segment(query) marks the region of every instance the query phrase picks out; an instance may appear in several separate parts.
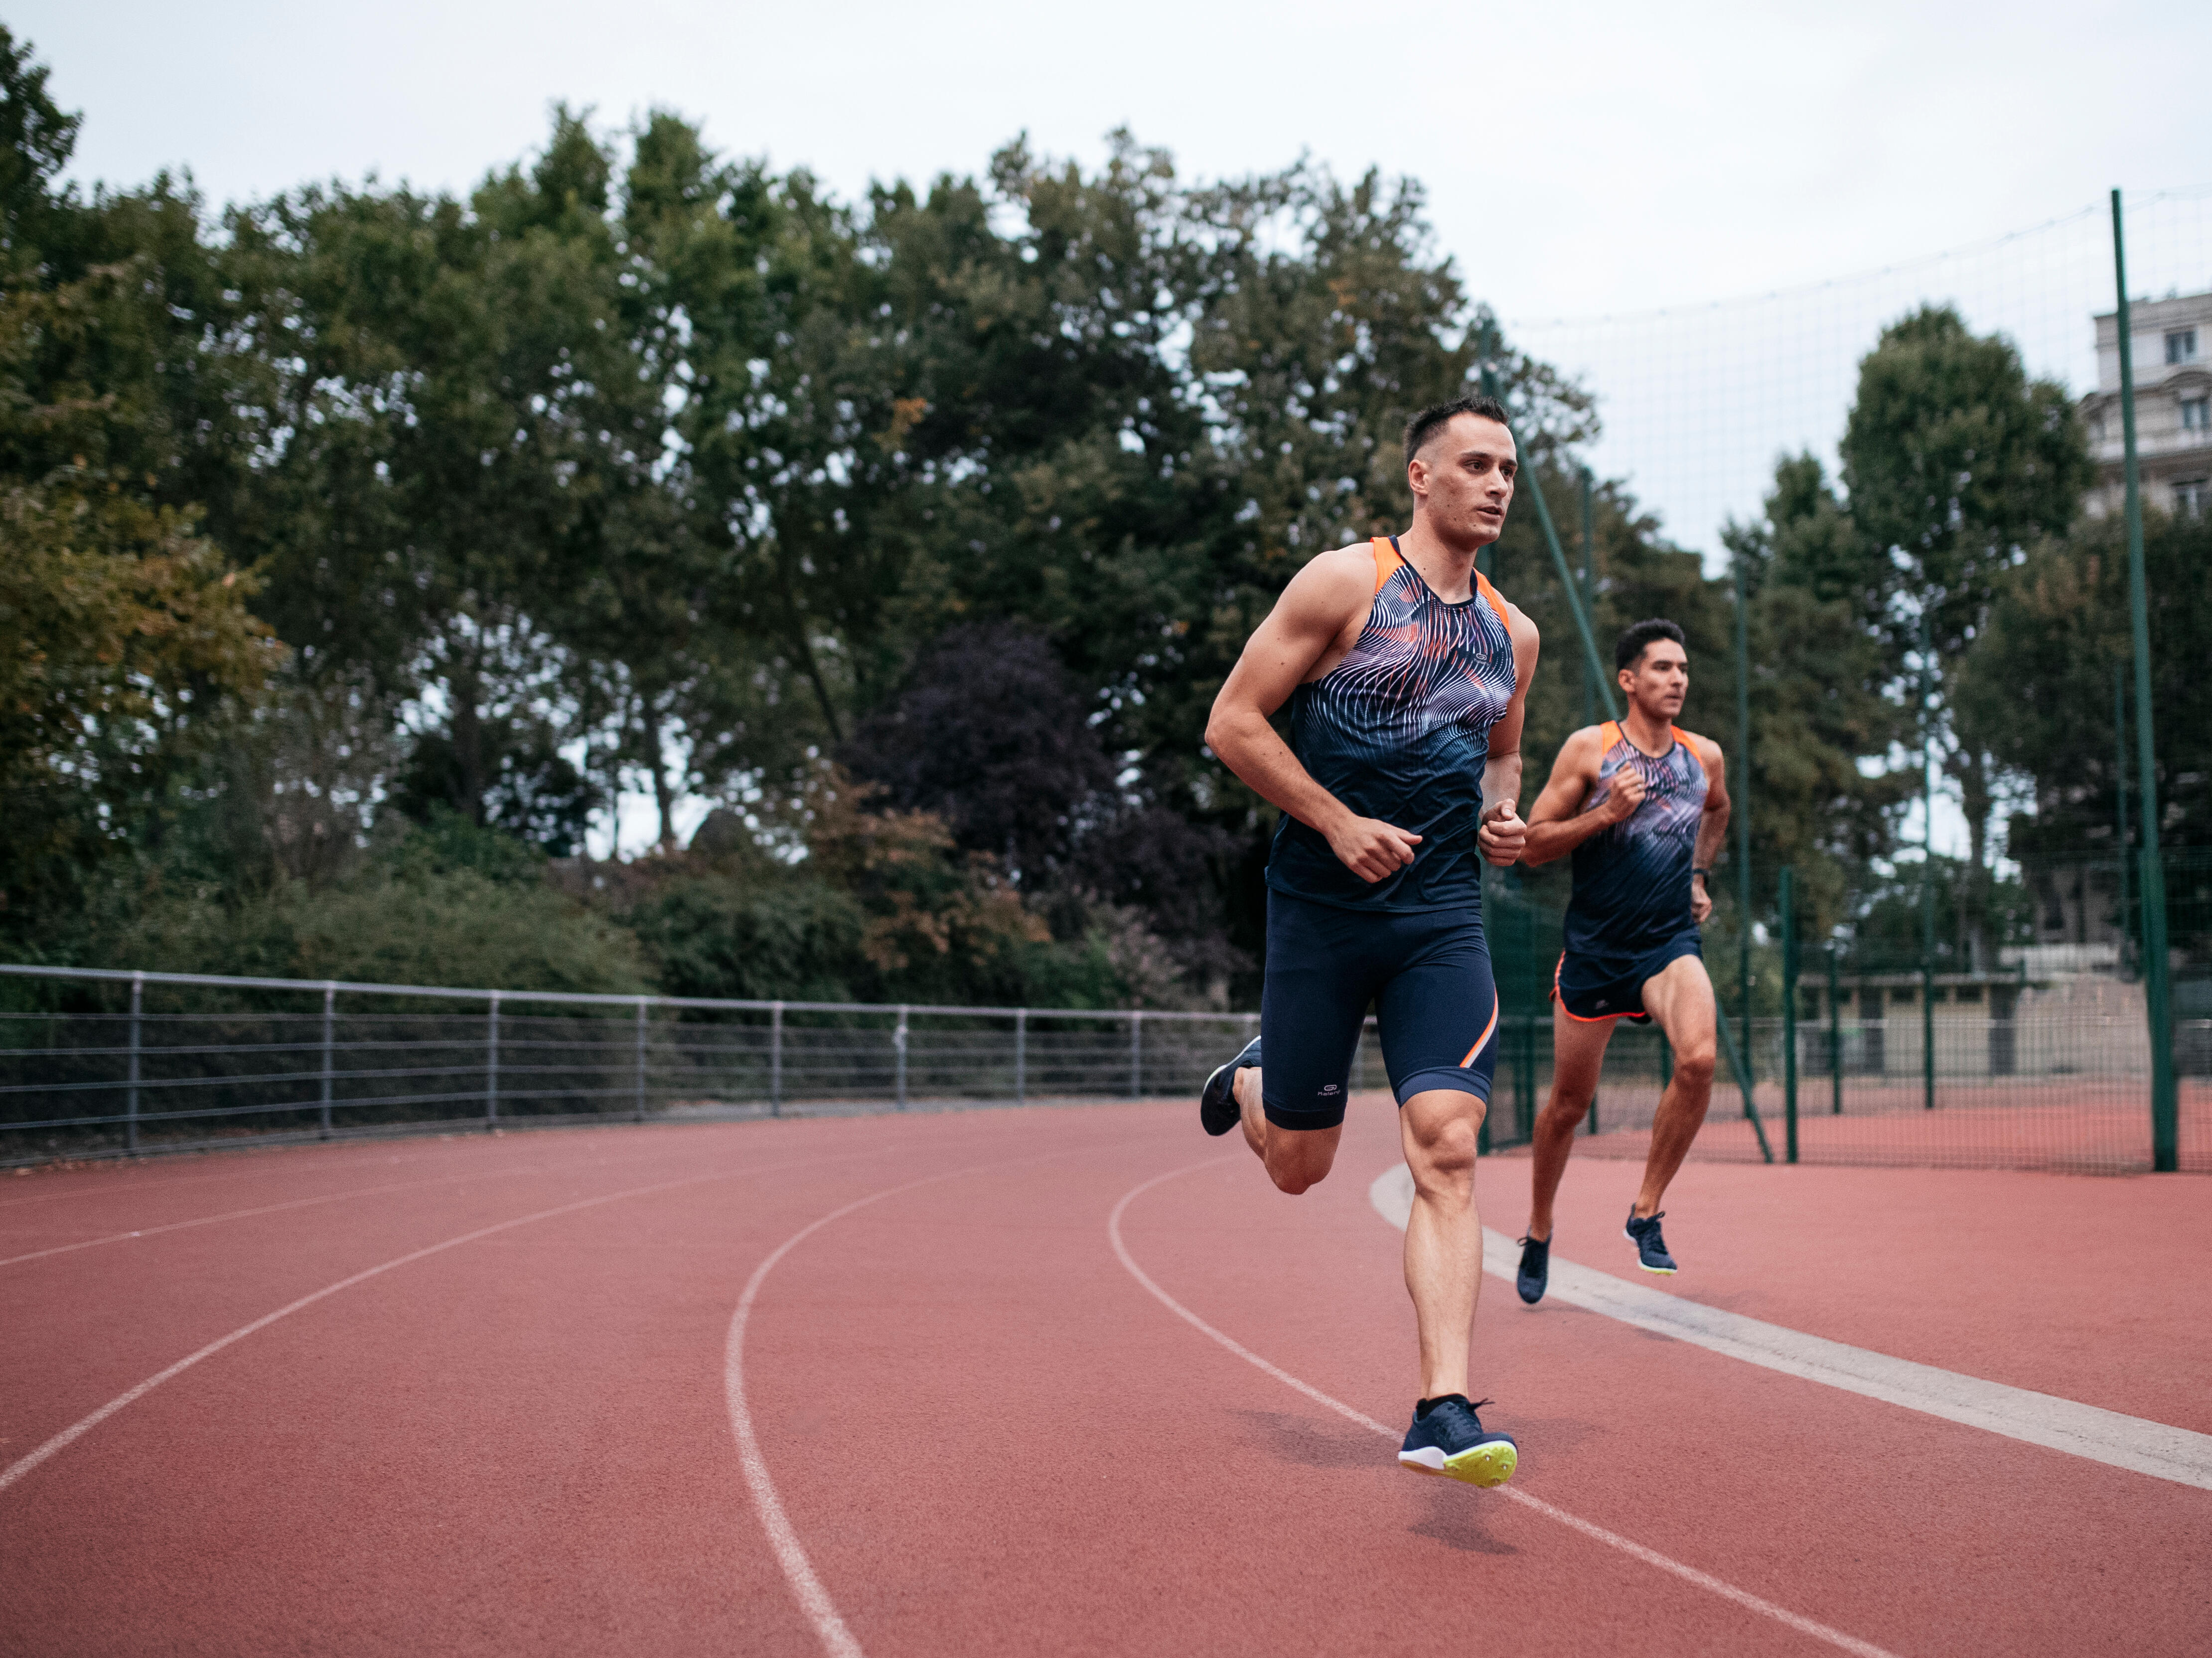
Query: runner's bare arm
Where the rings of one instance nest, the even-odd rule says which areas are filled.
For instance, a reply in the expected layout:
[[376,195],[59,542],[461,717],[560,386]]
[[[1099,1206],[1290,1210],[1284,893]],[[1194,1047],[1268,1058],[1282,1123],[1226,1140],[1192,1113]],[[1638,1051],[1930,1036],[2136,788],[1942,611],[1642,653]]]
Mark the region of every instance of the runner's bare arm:
[[1206,743],[1239,778],[1272,804],[1326,837],[1340,860],[1370,884],[1412,862],[1420,837],[1376,820],[1358,817],[1313,779],[1268,721],[1301,682],[1312,678],[1355,639],[1373,603],[1374,565],[1371,552],[1363,544],[1320,555],[1292,578],[1272,612],[1253,634],[1216,699],[1206,732]]
[[[1709,870],[1722,848],[1731,813],[1731,804],[1726,789],[1724,755],[1717,744],[1705,741],[1698,751],[1707,772],[1707,791],[1692,855],[1693,872]],[[1711,912],[1712,902],[1705,876],[1693,872],[1692,885],[1692,920],[1701,926]]]
[[1574,732],[1561,747],[1551,774],[1530,813],[1522,861],[1533,866],[1553,861],[1596,834],[1631,815],[1643,799],[1643,776],[1632,768],[1623,768],[1604,799],[1586,810],[1583,805],[1596,786],[1602,757],[1601,727],[1590,726]]
[[1516,687],[1507,710],[1492,729],[1482,785],[1482,798],[1486,804],[1476,838],[1483,856],[1495,866],[1509,866],[1521,859],[1526,828],[1516,812],[1523,768],[1520,744],[1525,719],[1526,699],[1540,651],[1540,634],[1534,622],[1508,602],[1507,620],[1515,654]]

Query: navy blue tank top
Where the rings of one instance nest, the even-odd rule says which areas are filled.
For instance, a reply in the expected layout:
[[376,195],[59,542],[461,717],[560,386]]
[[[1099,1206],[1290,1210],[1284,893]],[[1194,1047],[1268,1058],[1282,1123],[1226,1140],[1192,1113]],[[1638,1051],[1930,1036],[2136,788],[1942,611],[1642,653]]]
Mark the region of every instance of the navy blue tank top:
[[1369,617],[1352,648],[1325,677],[1298,686],[1291,702],[1290,747],[1310,775],[1354,812],[1423,836],[1413,861],[1379,883],[1367,884],[1338,859],[1323,835],[1285,814],[1275,835],[1267,870],[1268,885],[1287,895],[1349,908],[1398,913],[1480,908],[1480,861],[1476,840],[1491,729],[1509,708],[1517,674],[1504,603],[1485,577],[1474,572],[1477,593],[1458,604],[1441,601],[1397,550],[1395,537],[1372,541],[1377,580]]
[[1572,853],[1572,894],[1565,920],[1565,946],[1573,955],[1616,962],[1623,971],[1695,925],[1691,920],[1691,879],[1695,843],[1708,790],[1708,776],[1696,745],[1704,740],[1672,727],[1673,745],[1662,756],[1650,756],[1636,747],[1618,722],[1607,721],[1600,729],[1603,750],[1597,784],[1584,809],[1595,808],[1609,796],[1613,779],[1627,767],[1642,774],[1647,793],[1632,815],[1583,841]]

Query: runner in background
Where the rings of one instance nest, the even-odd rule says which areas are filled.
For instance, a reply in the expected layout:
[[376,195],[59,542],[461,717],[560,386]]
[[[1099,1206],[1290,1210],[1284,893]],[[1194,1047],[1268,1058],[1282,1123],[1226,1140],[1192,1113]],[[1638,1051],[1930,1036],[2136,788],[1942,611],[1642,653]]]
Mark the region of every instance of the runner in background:
[[1686,692],[1689,669],[1682,630],[1671,621],[1652,618],[1626,629],[1616,645],[1617,679],[1629,703],[1626,719],[1576,731],[1563,746],[1528,822],[1522,861],[1539,865],[1572,852],[1573,892],[1565,919],[1565,947],[1555,972],[1553,1083],[1534,1129],[1531,1212],[1516,1278],[1522,1299],[1534,1304],[1547,1289],[1553,1203],[1579,1126],[1591,1104],[1615,1021],[1657,1022],[1674,1053],[1674,1072],[1655,1115],[1644,1181],[1625,1227],[1644,1270],[1672,1275],[1678,1268],[1662,1236],[1660,1202],[1700,1127],[1709,1104],[1717,1051],[1714,994],[1700,955],[1699,926],[1711,912],[1707,878],[1729,819],[1723,757],[1717,745],[1673,726]]

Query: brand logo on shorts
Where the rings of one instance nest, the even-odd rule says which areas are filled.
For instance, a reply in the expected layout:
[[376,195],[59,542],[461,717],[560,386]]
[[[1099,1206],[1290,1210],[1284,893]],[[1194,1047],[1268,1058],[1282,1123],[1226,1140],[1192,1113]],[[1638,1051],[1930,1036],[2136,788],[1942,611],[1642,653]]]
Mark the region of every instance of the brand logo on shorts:
[[1330,1084],[1322,1086],[1319,1091],[1322,1096],[1329,1096],[1336,1094],[1340,1091],[1339,1084]]
[[1609,1005],[1607,1000],[1604,999],[1600,999],[1595,1003],[1595,1008],[1603,1009]]

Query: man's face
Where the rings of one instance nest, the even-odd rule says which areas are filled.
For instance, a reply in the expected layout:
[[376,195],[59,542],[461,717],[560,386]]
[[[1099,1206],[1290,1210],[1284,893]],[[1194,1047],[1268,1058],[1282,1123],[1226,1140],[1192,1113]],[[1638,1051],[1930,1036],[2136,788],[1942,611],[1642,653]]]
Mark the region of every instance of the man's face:
[[1618,674],[1619,681],[1626,695],[1648,716],[1671,721],[1679,714],[1686,697],[1688,677],[1685,647],[1671,640],[1660,639],[1649,644],[1638,661]]
[[1510,433],[1500,423],[1462,412],[1432,434],[1408,466],[1408,479],[1418,504],[1427,513],[1437,532],[1455,547],[1478,548],[1496,541],[1502,533],[1517,472],[1517,453]]

